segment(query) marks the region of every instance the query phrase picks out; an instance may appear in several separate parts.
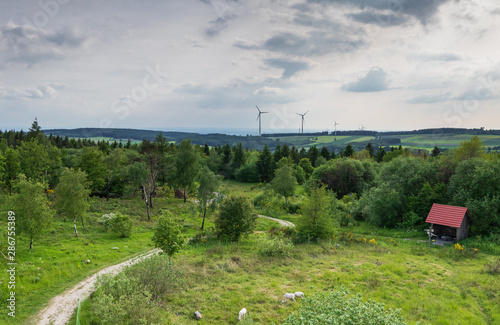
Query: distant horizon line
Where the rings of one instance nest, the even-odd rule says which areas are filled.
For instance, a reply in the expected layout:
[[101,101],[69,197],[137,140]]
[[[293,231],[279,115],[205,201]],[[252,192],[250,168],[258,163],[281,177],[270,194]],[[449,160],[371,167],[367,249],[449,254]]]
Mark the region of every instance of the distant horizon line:
[[[59,127],[54,127],[50,128],[42,128],[42,131],[61,130],[92,129],[118,129],[139,130],[165,132],[180,132],[204,134],[219,134],[238,135],[242,136],[253,135],[258,136],[258,131],[253,128],[229,127],[108,127],[104,128],[100,127],[73,127],[69,128]],[[443,129],[452,129],[481,130],[486,131],[499,129],[489,129],[482,127],[471,128],[461,127],[428,127],[426,128],[418,128],[403,130],[376,130],[366,129],[362,130],[358,129],[349,129],[341,130],[337,129],[337,132],[351,132],[355,131],[374,132],[407,132],[424,130]],[[263,134],[293,133],[299,135],[302,133],[295,129],[284,128],[286,129],[279,129],[263,130]],[[322,129],[312,128],[304,130],[304,133],[313,133],[326,132],[333,133],[334,129]],[[28,128],[6,128],[0,127],[0,131],[22,131],[27,132]]]

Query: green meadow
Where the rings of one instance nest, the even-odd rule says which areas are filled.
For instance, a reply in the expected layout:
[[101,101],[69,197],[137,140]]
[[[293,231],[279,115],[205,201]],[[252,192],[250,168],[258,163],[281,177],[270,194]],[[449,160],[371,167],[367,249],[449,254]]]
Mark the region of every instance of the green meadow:
[[[492,324],[500,323],[500,275],[489,272],[485,264],[493,264],[499,258],[481,250],[471,253],[478,240],[468,240],[468,254],[456,251],[453,247],[427,247],[425,233],[382,229],[362,223],[348,228],[337,228],[333,238],[319,242],[295,244],[289,257],[270,257],[260,254],[263,239],[270,235],[266,231],[280,226],[272,220],[258,218],[257,232],[244,238],[238,243],[210,241],[188,245],[171,260],[182,271],[184,283],[183,289],[168,297],[164,302],[165,323],[178,324],[236,324],[239,309],[246,307],[255,324],[279,323],[291,313],[297,312],[301,301],[283,303],[283,293],[301,291],[308,295],[345,286],[352,294],[361,293],[364,299],[371,299],[385,304],[386,308],[400,308],[403,316],[410,324]],[[33,323],[33,317],[54,297],[106,266],[115,264],[154,248],[151,239],[156,220],[166,209],[179,217],[185,237],[191,239],[199,230],[201,219],[197,204],[166,196],[156,199],[151,221],[147,221],[145,209],[139,195],[128,199],[92,199],[92,206],[86,216],[87,231],[83,231],[78,224],[80,237],[74,237],[72,220],[57,219],[49,236],[34,242],[34,248],[30,252],[28,239],[21,236],[17,243],[17,315],[15,321],[2,312],[0,319],[1,324]],[[99,225],[98,221],[102,213],[120,212],[134,217],[135,223],[134,234],[129,238],[119,238]],[[243,194],[253,198],[263,191],[267,184],[244,184],[233,181],[224,181],[222,192]],[[82,303],[80,324],[92,324],[92,308],[90,299]],[[5,275],[2,284],[2,300],[7,298],[7,283]],[[209,214],[206,223],[207,230],[214,226],[214,214]],[[199,322],[193,321],[192,314],[198,309],[204,317]],[[296,222],[301,216],[284,214],[280,218]],[[2,207],[9,206],[8,197],[3,196]],[[75,318],[69,324],[75,324]]]

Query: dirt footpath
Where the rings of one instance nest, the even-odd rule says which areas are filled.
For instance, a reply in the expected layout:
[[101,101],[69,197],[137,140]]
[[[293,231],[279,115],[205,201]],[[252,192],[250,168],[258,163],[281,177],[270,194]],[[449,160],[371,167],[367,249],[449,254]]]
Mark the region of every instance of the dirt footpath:
[[89,277],[64,293],[53,298],[47,307],[37,314],[36,319],[28,323],[33,323],[41,325],[47,325],[51,324],[56,325],[63,325],[67,324],[78,304],[79,299],[82,301],[88,297],[92,291],[93,287],[98,275],[110,274],[114,275],[122,271],[126,267],[137,263],[159,252],[159,249],[155,249],[139,256],[133,258],[122,263],[110,266],[101,270],[95,274]]
[[[27,322],[42,325],[63,325],[67,324],[78,304],[79,298],[82,302],[89,296],[93,289],[93,285],[95,282],[98,275],[110,274],[114,275],[122,271],[125,267],[130,266],[139,262],[150,256],[159,252],[159,249],[155,249],[144,254],[133,258],[122,263],[105,268],[88,278],[82,281],[72,288],[62,294],[55,297],[50,301],[48,306],[37,314],[36,318]],[[294,227],[295,225],[291,222],[262,215],[258,217],[267,218],[280,223],[282,225],[288,227]]]
[[295,225],[291,222],[279,219],[266,216],[262,215],[258,215],[258,217],[266,218],[280,223],[282,226],[291,227],[295,227]]

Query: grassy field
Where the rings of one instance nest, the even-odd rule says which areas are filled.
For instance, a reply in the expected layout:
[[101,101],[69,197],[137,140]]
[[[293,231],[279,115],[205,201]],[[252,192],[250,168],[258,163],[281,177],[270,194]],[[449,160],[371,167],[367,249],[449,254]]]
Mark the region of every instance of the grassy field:
[[[335,239],[318,244],[304,244],[294,246],[292,258],[266,258],[259,254],[260,240],[267,235],[262,233],[251,235],[237,244],[215,243],[187,247],[172,260],[183,270],[186,284],[182,292],[169,298],[165,306],[170,318],[167,322],[175,324],[195,324],[190,315],[198,309],[205,317],[199,323],[212,324],[236,324],[238,311],[245,306],[256,323],[264,324],[281,321],[300,306],[300,301],[285,304],[281,302],[284,292],[304,291],[308,296],[317,291],[330,290],[343,285],[354,293],[361,292],[365,299],[374,299],[391,308],[402,308],[402,314],[411,323],[419,321],[425,324],[492,324],[500,322],[500,275],[486,274],[484,265],[499,258],[482,252],[471,258],[463,258],[449,247],[428,249],[424,233],[384,229],[363,224],[349,229],[338,229]],[[108,265],[112,265],[153,248],[151,240],[155,220],[167,209],[182,219],[184,236],[191,237],[199,231],[201,219],[196,203],[167,197],[157,198],[152,213],[153,221],[148,223],[142,200],[138,196],[129,199],[109,200],[92,198],[92,207],[86,216],[87,233],[79,228],[80,237],[76,238],[72,229],[72,221],[57,218],[49,236],[35,241],[33,251],[28,250],[28,238],[21,236],[17,242],[16,317],[15,322],[4,313],[0,314],[0,324],[21,324],[44,307],[51,298]],[[123,239],[105,230],[96,223],[101,214],[111,212],[119,212],[135,217],[135,230],[132,237]],[[224,180],[221,192],[243,194],[253,198],[263,191],[266,184],[245,184]],[[356,238],[376,239],[378,245],[366,243],[347,244],[339,238],[342,232],[352,232]],[[278,225],[274,221],[258,218],[257,231],[263,231]],[[82,309],[82,324],[90,324],[90,301],[84,301]],[[7,297],[6,271],[1,284],[3,302]],[[280,215],[280,218],[297,223],[299,215]],[[207,230],[214,226],[214,215],[210,214],[206,221]],[[9,207],[8,198],[2,197],[0,206]],[[5,230],[5,221],[1,221],[0,226]],[[467,247],[475,247],[472,240]],[[1,214],[6,215],[7,210],[2,209]],[[398,246],[389,240],[397,240]],[[90,264],[83,263],[89,258]]]
[[[405,137],[401,139],[403,146],[418,148],[422,148],[431,149],[437,146],[440,148],[456,148],[462,142],[466,140],[470,140],[473,135],[452,135],[448,136],[440,135],[419,135],[415,136]],[[500,136],[488,135],[482,135],[478,136],[485,146],[488,147],[500,146]]]
[[[171,324],[236,324],[239,310],[244,306],[257,324],[278,323],[292,312],[297,311],[301,301],[282,303],[283,294],[287,292],[302,291],[307,295],[344,286],[353,293],[361,293],[365,299],[372,299],[385,304],[387,308],[401,308],[402,314],[409,323],[436,324],[494,324],[500,322],[500,300],[498,275],[492,275],[484,272],[484,264],[490,262],[494,257],[479,254],[473,258],[461,258],[449,247],[427,249],[425,243],[414,241],[407,245],[396,246],[386,237],[376,237],[377,245],[362,243],[348,245],[342,242],[324,242],[320,244],[295,245],[294,256],[289,258],[271,258],[258,255],[259,239],[265,234],[258,234],[243,240],[237,244],[209,244],[205,246],[189,247],[173,259],[175,264],[183,270],[186,284],[182,291],[170,297],[164,307],[170,316],[165,322]],[[82,310],[82,324],[89,324],[90,303],[86,301]],[[198,322],[192,319],[192,313],[198,309],[204,318]]]
[[[436,146],[440,148],[456,148],[462,142],[470,139],[474,135],[451,135],[429,134],[424,134],[420,135],[392,135],[388,137],[392,139],[397,138],[401,139],[401,145],[404,147],[416,149],[432,149]],[[315,137],[305,136],[281,137],[279,138],[281,143],[286,143],[299,147],[309,147],[315,145],[319,148],[326,146],[330,146],[334,145],[339,146],[343,146],[349,143],[354,144],[360,142],[366,142],[375,141],[375,138],[371,136],[329,136],[319,136]],[[492,135],[481,135],[479,136],[485,147],[493,147],[500,146],[500,136]],[[383,137],[379,140],[383,142],[384,138]],[[278,138],[272,138],[275,140]]]
[[[34,240],[33,249],[29,251],[29,239],[20,233],[17,237],[16,246],[17,277],[16,282],[16,318],[7,317],[6,313],[0,313],[0,324],[22,324],[27,318],[43,308],[52,297],[63,292],[88,276],[109,265],[113,265],[154,248],[151,239],[155,222],[164,210],[169,210],[182,219],[184,233],[186,237],[191,237],[198,233],[202,220],[197,204],[191,201],[184,204],[182,200],[166,197],[162,197],[154,200],[155,207],[151,211],[152,221],[148,223],[143,200],[139,196],[128,199],[106,199],[92,198],[91,208],[85,217],[86,231],[81,228],[81,224],[77,224],[79,235],[78,239],[74,233],[72,220],[65,220],[57,216],[49,234],[43,238]],[[105,213],[120,213],[132,216],[135,221],[134,234],[129,238],[121,238],[110,232],[106,232],[98,223],[98,219]],[[257,194],[263,189],[256,184],[254,190],[250,189],[251,184],[242,184],[226,180],[223,185],[228,192],[244,194],[251,197]],[[0,278],[1,296],[4,307],[8,291],[7,273],[3,272]],[[262,231],[280,225],[274,221],[259,218],[256,230]],[[7,216],[10,198],[8,196],[0,197],[1,215]],[[2,232],[2,248],[6,252],[6,218],[1,218],[0,225]],[[208,215],[205,225],[206,229],[214,228],[214,216]],[[85,263],[86,260],[91,260],[89,264]],[[119,250],[112,250],[116,246]]]

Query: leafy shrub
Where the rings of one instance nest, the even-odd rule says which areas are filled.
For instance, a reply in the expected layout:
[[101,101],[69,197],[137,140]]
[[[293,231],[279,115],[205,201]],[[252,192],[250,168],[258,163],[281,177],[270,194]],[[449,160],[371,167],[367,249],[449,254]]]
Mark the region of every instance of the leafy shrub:
[[153,236],[152,240],[155,244],[155,247],[159,248],[170,257],[172,256],[182,248],[184,241],[183,237],[181,235],[181,229],[179,223],[174,221],[172,216],[169,213],[168,216],[164,216],[160,217]]
[[151,294],[151,299],[156,301],[162,298],[166,295],[175,292],[181,287],[184,282],[182,276],[182,272],[171,263],[170,260],[161,255],[157,255],[147,259],[133,268],[127,270],[129,276],[132,276],[137,279],[139,286]]
[[281,324],[286,325],[299,325],[304,324],[315,325],[336,324],[340,325],[347,324],[358,324],[401,325],[406,324],[403,319],[399,310],[384,309],[384,305],[371,300],[363,302],[362,297],[359,293],[355,296],[349,296],[350,292],[342,287],[340,289],[329,294],[318,292],[312,297],[307,297],[302,299],[302,305],[299,309],[296,316],[294,312]]
[[107,213],[109,214],[105,214],[98,220],[98,224],[104,227],[105,231],[107,232],[111,226],[112,221],[115,217],[116,215],[113,213]]
[[93,323],[97,324],[106,325],[122,324],[126,325],[131,324],[152,324],[161,322],[161,309],[159,305],[153,301],[150,293],[146,290],[141,290],[137,279],[130,277],[123,272],[114,277],[107,275],[98,278],[95,285],[96,289],[92,302],[93,318]]
[[248,163],[241,167],[235,171],[235,178],[240,182],[246,182],[251,183],[260,181],[259,180],[259,175],[256,163]]
[[341,227],[347,227],[356,224],[356,222],[352,216],[348,213],[341,213],[339,223]]
[[410,211],[403,214],[403,221],[398,224],[399,228],[408,230],[412,229],[418,224],[422,221],[421,220],[420,216],[416,213],[412,211]]
[[294,214],[298,213],[301,207],[301,203],[299,202],[289,202],[287,209],[288,213],[293,214]]
[[119,214],[111,218],[109,223],[109,227],[113,232],[117,233],[120,237],[124,238],[126,237],[130,237],[132,233],[134,224],[132,220],[128,215],[123,215]]
[[183,284],[182,273],[169,262],[169,260],[160,255],[156,255],[139,264],[134,266],[115,276],[105,275],[98,277],[95,286],[96,290],[92,300],[93,324],[159,324],[164,322],[163,308],[161,306],[167,295],[178,291]]
[[[273,196],[273,194],[269,191],[265,190],[265,191],[255,197],[253,203],[255,208],[264,208],[266,204],[268,204],[271,200]],[[261,186],[262,182],[258,185]]]
[[251,203],[247,197],[239,195],[235,195],[224,199],[220,205],[219,213],[215,221],[216,231],[220,237],[229,239],[233,241],[237,241],[241,235],[251,233],[255,227],[257,216],[254,211]]
[[290,239],[284,238],[284,235],[277,236],[268,238],[263,238],[259,241],[258,246],[258,251],[260,255],[270,257],[291,257],[293,253],[293,244]]

